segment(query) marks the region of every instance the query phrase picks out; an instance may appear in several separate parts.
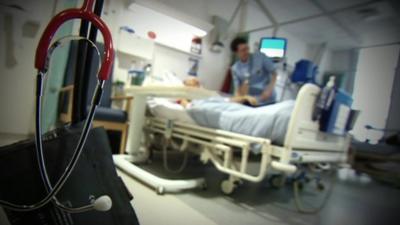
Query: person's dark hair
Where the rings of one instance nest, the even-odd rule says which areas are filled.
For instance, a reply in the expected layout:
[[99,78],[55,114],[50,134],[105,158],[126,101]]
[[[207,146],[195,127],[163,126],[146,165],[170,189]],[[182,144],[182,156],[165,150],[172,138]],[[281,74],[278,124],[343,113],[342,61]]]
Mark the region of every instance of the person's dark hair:
[[247,40],[243,38],[239,37],[238,37],[233,40],[232,41],[230,47],[232,52],[237,52],[238,48],[239,45],[242,44],[247,44]]

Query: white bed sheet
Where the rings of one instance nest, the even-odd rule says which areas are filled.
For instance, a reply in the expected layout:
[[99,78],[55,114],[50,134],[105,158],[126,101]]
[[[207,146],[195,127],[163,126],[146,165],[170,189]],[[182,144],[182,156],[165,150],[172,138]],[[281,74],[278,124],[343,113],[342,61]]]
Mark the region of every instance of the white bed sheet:
[[193,120],[184,107],[170,99],[162,98],[149,98],[147,102],[148,107],[153,116],[159,117],[170,120],[175,121],[183,122],[192,124],[196,124],[197,123]]

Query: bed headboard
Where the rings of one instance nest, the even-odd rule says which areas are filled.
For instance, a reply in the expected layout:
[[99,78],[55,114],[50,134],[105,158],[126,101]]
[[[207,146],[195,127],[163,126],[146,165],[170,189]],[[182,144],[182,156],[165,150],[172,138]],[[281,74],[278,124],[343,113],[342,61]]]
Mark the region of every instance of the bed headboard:
[[349,143],[349,136],[339,136],[319,131],[319,125],[318,121],[313,121],[312,118],[315,102],[320,91],[320,89],[317,85],[311,84],[303,85],[298,94],[288,127],[284,143],[284,147],[295,150],[309,150],[332,151],[347,151]]

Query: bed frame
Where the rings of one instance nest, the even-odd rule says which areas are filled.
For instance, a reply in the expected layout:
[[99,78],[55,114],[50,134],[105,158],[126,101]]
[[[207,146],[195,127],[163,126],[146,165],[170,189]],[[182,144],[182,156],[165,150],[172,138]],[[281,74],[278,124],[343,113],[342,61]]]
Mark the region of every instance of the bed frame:
[[[318,163],[322,162],[337,163],[344,163],[347,159],[347,153],[350,142],[350,135],[341,136],[320,132],[318,122],[311,119],[315,102],[320,90],[318,86],[311,84],[305,84],[300,90],[290,119],[283,146],[273,145],[269,139],[259,138],[216,129],[212,129],[190,124],[172,121],[159,118],[147,117],[144,128],[145,136],[149,137],[155,134],[160,134],[167,138],[181,140],[180,151],[191,151],[200,155],[200,159],[204,163],[210,162],[221,172],[229,175],[229,178],[221,183],[221,190],[227,194],[232,193],[240,181],[244,180],[252,182],[261,182],[270,172],[288,174],[294,173],[297,169],[296,165],[303,163]],[[181,188],[167,180],[158,180],[158,182],[145,182],[156,188],[158,192],[171,191],[178,189],[187,189],[205,185],[204,180],[196,179],[188,181],[181,181]],[[251,154],[251,148],[255,143],[261,146],[258,172],[254,174],[248,172],[249,155]],[[124,156],[116,156],[115,160],[117,167],[134,174],[133,168],[124,162]],[[240,151],[240,159],[235,161],[233,151]],[[149,180],[149,177],[145,178],[144,176],[155,176],[148,173],[140,175],[139,179]],[[197,144],[198,148],[189,148],[190,144]]]

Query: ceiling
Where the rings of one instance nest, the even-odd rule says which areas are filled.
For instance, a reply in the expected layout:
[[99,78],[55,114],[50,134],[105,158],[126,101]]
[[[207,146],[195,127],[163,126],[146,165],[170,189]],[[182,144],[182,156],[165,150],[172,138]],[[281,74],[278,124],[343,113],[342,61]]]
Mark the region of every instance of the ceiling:
[[[400,42],[400,0],[260,0],[263,4],[271,13],[280,26],[278,30],[283,30],[304,41],[311,44],[327,43],[327,46],[332,49],[344,49],[396,43]],[[201,10],[190,10],[192,16],[204,19],[210,15],[217,15],[228,20],[234,12],[239,0],[162,0],[162,2],[183,10],[191,8],[206,9],[206,13]],[[272,26],[272,22],[268,18],[255,0],[243,0],[247,2],[246,19],[244,25],[244,31],[255,31],[264,29]],[[5,0],[4,3],[17,4],[24,2],[25,12],[14,10],[18,14],[38,14],[40,17],[40,10],[35,10],[35,6],[41,4],[36,4],[39,0],[32,1],[32,4],[26,4],[27,2],[23,0]],[[0,12],[4,11],[4,7],[0,7]]]
[[[280,26],[279,28],[310,44],[323,43],[327,43],[328,47],[332,49],[344,49],[380,45],[400,42],[400,23],[399,8],[396,7],[397,1],[361,0],[260,0],[270,12]],[[255,0],[247,0],[247,13],[244,31],[255,31],[272,26],[272,22],[268,18]]]

